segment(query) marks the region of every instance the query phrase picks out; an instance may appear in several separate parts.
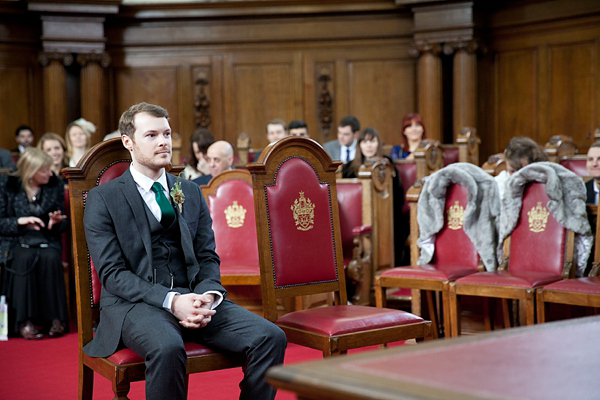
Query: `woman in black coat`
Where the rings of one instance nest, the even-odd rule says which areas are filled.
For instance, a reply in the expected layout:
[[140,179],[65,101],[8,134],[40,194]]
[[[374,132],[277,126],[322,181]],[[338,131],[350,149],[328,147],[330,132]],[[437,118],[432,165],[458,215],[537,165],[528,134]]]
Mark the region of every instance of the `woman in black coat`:
[[6,295],[9,305],[9,317],[15,328],[25,339],[41,339],[44,335],[36,328],[41,326],[52,338],[62,335],[68,322],[66,295],[61,256],[61,233],[68,227],[64,210],[64,183],[51,172],[52,158],[41,150],[36,148],[30,148],[20,157],[15,174],[0,176],[0,263],[2,267],[3,285],[2,293]]

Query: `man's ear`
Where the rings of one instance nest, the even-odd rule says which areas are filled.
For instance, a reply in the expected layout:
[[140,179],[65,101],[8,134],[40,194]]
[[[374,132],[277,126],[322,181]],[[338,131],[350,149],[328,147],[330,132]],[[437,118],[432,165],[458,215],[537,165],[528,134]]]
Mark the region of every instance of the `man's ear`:
[[130,151],[133,151],[133,144],[131,138],[127,135],[122,135],[121,138],[123,144],[126,149]]

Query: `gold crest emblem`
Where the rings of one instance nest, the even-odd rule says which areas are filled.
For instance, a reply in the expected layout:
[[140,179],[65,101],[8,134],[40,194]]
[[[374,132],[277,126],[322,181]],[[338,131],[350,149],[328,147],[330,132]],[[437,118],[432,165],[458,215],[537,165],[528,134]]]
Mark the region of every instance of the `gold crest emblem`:
[[243,226],[245,218],[245,215],[247,211],[242,205],[238,205],[237,201],[233,201],[233,204],[228,206],[224,211],[226,217],[227,225],[231,228],[238,228]]
[[304,197],[304,192],[299,192],[299,198],[295,200],[291,208],[297,229],[303,231],[307,231],[313,228],[314,222],[314,211],[315,205],[311,201],[311,200]]
[[549,212],[546,208],[541,205],[541,202],[538,202],[536,207],[532,207],[532,209],[527,213],[529,217],[529,228],[531,232],[538,233],[542,232],[545,230],[548,218]]
[[461,206],[458,201],[455,201],[455,204],[448,209],[448,228],[454,230],[458,230],[462,228],[463,223],[464,211],[464,207]]

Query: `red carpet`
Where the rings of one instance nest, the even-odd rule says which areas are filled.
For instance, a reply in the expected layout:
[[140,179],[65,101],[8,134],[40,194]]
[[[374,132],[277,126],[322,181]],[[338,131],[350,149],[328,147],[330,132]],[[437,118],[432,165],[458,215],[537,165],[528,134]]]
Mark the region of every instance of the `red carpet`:
[[[77,399],[77,333],[70,333],[61,338],[36,341],[27,341],[21,338],[11,338],[6,342],[0,342],[0,400],[40,400]],[[238,384],[242,377],[241,368],[190,375],[189,399],[200,399],[227,400],[237,399],[239,395]],[[288,344],[285,360],[286,364],[318,359],[322,359],[321,352],[292,344]],[[109,382],[101,376],[95,375],[93,399],[112,400],[113,394]],[[132,384],[129,396],[131,400],[142,400],[145,396],[145,382],[137,382]],[[290,393],[279,391],[276,400],[291,400],[296,398]]]

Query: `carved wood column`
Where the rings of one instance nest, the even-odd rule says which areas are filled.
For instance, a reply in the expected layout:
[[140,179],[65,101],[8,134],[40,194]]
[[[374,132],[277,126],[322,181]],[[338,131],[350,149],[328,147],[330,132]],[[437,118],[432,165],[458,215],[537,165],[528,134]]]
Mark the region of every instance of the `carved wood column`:
[[73,61],[72,55],[60,53],[42,53],[39,57],[40,64],[43,66],[43,85],[44,107],[44,128],[46,132],[53,132],[59,135],[64,135],[67,123],[67,104],[66,75],[65,66],[71,65]]
[[441,61],[438,56],[441,51],[441,46],[437,44],[431,45],[427,43],[415,43],[410,51],[412,55],[418,55],[418,110],[422,117],[427,130],[427,137],[436,140],[442,140],[442,78]]
[[104,136],[112,131],[113,127],[108,127],[107,102],[107,86],[105,69],[110,63],[110,58],[106,52],[99,54],[79,54],[76,61],[82,66],[80,76],[81,90],[80,94],[81,98],[81,116],[95,124],[97,128],[91,139],[93,144],[100,142]]
[[478,46],[475,40],[464,42],[445,43],[444,47],[444,54],[450,54],[454,53],[453,65],[453,137],[455,142],[463,127],[474,127],[477,125],[476,116],[477,112],[476,107],[477,89],[476,85],[477,79],[477,60],[475,52]]

